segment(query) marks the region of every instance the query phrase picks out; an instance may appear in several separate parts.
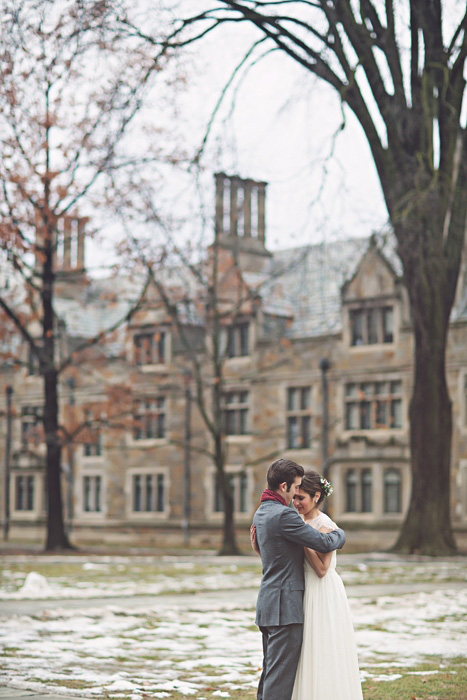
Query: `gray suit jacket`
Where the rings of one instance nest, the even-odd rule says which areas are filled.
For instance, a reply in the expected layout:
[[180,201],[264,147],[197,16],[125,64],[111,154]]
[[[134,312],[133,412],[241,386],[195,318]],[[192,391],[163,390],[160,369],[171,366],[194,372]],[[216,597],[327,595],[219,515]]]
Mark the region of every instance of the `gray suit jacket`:
[[345,542],[345,534],[341,529],[325,534],[319,532],[304,522],[295,510],[275,501],[264,501],[257,510],[253,519],[263,567],[263,576],[257,601],[256,622],[257,626],[276,626],[303,623],[304,559],[304,546],[325,553],[342,547]]

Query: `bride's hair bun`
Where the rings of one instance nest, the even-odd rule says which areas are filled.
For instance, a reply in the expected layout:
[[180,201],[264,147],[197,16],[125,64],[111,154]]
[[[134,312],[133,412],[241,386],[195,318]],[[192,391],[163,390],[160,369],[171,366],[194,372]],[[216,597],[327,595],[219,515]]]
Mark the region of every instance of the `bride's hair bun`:
[[300,488],[313,497],[318,492],[320,492],[320,497],[318,503],[319,504],[333,492],[333,487],[329,481],[314,471],[306,471],[301,481]]

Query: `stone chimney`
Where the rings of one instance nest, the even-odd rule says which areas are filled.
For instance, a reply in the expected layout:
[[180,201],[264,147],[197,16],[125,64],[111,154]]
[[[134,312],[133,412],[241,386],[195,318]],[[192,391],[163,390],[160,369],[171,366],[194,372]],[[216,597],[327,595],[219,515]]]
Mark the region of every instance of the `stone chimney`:
[[85,228],[88,218],[80,217],[64,216],[58,224],[56,247],[56,270],[61,273],[80,272],[84,271],[85,233]]
[[[87,284],[85,265],[85,244],[87,217],[73,216],[69,215],[61,217],[58,221],[56,228],[55,255],[56,293],[60,296],[75,298],[80,297]],[[41,222],[39,217],[36,217],[36,234],[39,247],[41,238]],[[41,261],[40,251],[36,256],[36,265],[40,267]]]
[[258,272],[262,271],[267,260],[271,255],[265,248],[265,206],[266,182],[240,178],[238,175],[229,176],[224,173],[215,173],[216,189],[215,230],[216,241],[222,246],[233,250],[238,257],[240,266],[246,270]]

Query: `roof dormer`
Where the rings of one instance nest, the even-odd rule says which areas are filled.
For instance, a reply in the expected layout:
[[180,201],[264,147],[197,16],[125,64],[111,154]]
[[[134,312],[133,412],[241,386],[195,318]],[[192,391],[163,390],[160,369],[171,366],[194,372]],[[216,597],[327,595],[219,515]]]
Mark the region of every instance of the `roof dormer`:
[[375,346],[383,346],[394,345],[397,341],[397,330],[400,326],[402,315],[402,283],[391,264],[377,246],[376,239],[373,237],[354,274],[342,287],[343,335],[344,342],[349,346],[355,348],[371,348]]

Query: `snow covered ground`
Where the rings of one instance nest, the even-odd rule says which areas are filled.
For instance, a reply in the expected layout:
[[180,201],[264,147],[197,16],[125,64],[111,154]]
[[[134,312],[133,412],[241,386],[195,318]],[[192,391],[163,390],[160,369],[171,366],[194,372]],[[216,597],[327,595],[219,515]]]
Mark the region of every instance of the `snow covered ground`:
[[32,563],[30,557],[17,557],[8,564],[5,560],[0,579],[0,600],[89,598],[143,595],[157,595],[163,593],[178,593],[202,590],[221,590],[236,587],[246,588],[258,586],[261,576],[259,560],[255,558],[231,557],[227,563],[215,557],[203,557],[201,561],[195,557],[178,558],[171,556],[157,557],[144,556],[130,557],[108,556],[93,557],[92,561],[83,560],[81,556],[46,556],[38,558]]
[[[258,563],[254,558],[206,559],[168,557],[164,562],[150,558],[96,557],[86,561],[78,557],[38,557],[22,561],[6,556],[0,581],[2,598],[7,599],[13,613],[0,619],[0,644],[2,651],[0,683],[33,690],[94,697],[142,699],[172,697],[174,692],[201,700],[210,686],[221,697],[229,697],[236,688],[252,692],[257,683],[261,661],[261,639],[254,623],[254,606],[236,600],[235,590],[258,586],[260,573]],[[461,558],[445,561],[363,557],[341,557],[340,571],[345,582],[368,584],[368,579],[393,581],[395,577],[407,581],[440,582],[437,590],[387,596],[350,597],[363,680],[382,681],[395,678],[394,667],[400,668],[400,676],[432,654],[442,660],[467,655],[467,584],[467,560]],[[90,596],[122,595],[117,603],[96,607]],[[37,613],[29,616],[21,612],[22,599],[37,599]],[[132,594],[151,593],[147,607],[132,607]],[[196,590],[197,594],[177,602],[161,593]],[[225,590],[225,594],[215,602],[201,591]],[[66,598],[83,599],[78,610],[66,606]],[[49,598],[63,599],[63,607],[46,607]],[[152,568],[153,580],[148,582]]]
[[[45,599],[80,599],[122,596],[149,595],[217,590],[258,588],[261,577],[261,568],[259,559],[255,557],[177,556],[93,556],[91,560],[78,556],[23,556],[5,556],[0,567],[0,600]],[[414,558],[383,554],[338,555],[338,571],[346,585],[382,584],[386,585],[404,582],[446,585],[450,583],[467,583],[467,559],[463,557],[440,560],[429,558]]]

